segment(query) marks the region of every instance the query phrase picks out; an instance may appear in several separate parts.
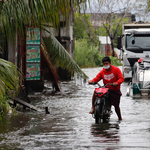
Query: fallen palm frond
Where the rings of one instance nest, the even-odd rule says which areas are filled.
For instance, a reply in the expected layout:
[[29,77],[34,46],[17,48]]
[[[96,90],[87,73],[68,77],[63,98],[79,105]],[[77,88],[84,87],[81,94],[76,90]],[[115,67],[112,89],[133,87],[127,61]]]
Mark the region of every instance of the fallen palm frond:
[[70,55],[66,50],[54,36],[48,31],[44,28],[43,29],[47,31],[50,35],[48,38],[44,39],[44,42],[47,48],[48,53],[50,56],[52,60],[53,64],[55,64],[55,65],[67,70],[75,72],[83,78],[88,78],[88,77],[81,69],[78,65],[73,59]]
[[60,91],[59,84],[58,86],[59,81],[59,77],[52,63],[51,64],[51,59],[50,58],[46,47],[43,41],[43,39],[41,39],[41,47],[42,53],[47,63],[49,68],[51,71],[56,84],[56,87],[54,87],[58,90],[56,91]]

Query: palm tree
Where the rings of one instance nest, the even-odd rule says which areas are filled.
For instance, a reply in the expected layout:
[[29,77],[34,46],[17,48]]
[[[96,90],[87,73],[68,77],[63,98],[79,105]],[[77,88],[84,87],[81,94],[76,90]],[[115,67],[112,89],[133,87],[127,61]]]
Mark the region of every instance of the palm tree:
[[[47,23],[49,23],[50,27],[52,26],[57,28],[59,27],[60,19],[60,13],[66,20],[68,19],[70,10],[72,4],[74,11],[76,11],[81,10],[86,8],[86,2],[90,0],[0,0],[0,30],[6,32],[4,32],[7,38],[11,35],[13,35],[15,39],[16,32],[20,35],[24,35],[24,30],[26,26],[39,26],[44,30],[48,32],[45,27],[47,27]],[[66,68],[69,70],[76,72],[82,76],[82,77],[87,78],[86,74],[84,73],[63,47],[51,33],[49,33],[49,37],[48,41],[42,42],[42,46],[44,46],[44,50],[48,53],[53,53],[53,57],[51,58],[55,64],[56,63],[61,67]],[[12,90],[16,91],[18,90],[19,82],[19,76],[23,76],[15,65],[5,60],[1,59],[0,60],[0,107],[2,106],[1,104],[3,103],[8,91]],[[49,57],[48,59],[49,63],[51,63]],[[47,47],[45,47],[45,42],[46,44]],[[49,50],[51,49],[52,51]],[[61,59],[61,64],[60,62]]]
[[[80,68],[64,48],[58,41],[50,32],[46,30],[47,24],[48,22],[48,26],[58,28],[60,21],[60,13],[68,22],[69,15],[71,8],[72,4],[74,11],[78,11],[86,9],[86,2],[91,0],[0,0],[0,29],[5,35],[8,38],[13,35],[15,39],[16,31],[20,35],[24,35],[24,29],[28,26],[40,26],[41,28],[49,33],[49,37],[46,42],[42,40],[41,46],[42,46],[43,53],[48,54],[53,54],[50,59],[48,55],[47,60],[50,65],[52,59],[55,64],[61,67],[76,72],[84,78],[87,78],[87,76]],[[1,113],[4,111],[8,104],[7,100],[9,91],[18,91],[20,77],[24,78],[21,73],[16,66],[12,63],[6,60],[0,59],[0,122],[1,120]],[[51,65],[51,70],[54,67]],[[0,49],[2,47],[0,44]]]
[[[60,22],[59,17],[60,19],[60,13],[67,20],[69,16],[70,8],[71,10],[70,3],[73,7],[75,12],[76,11],[77,11],[79,7],[78,7],[82,2],[82,7],[85,8],[86,6],[86,0],[34,0],[8,0],[6,1],[2,0],[1,4],[0,19],[1,20],[0,25],[1,30],[5,30],[8,37],[10,33],[15,35],[16,31],[22,34],[24,34],[24,26],[40,26],[46,31],[48,31],[44,28],[47,27],[47,23],[52,24],[50,25],[57,28],[58,27]],[[56,60],[60,67],[71,69],[69,70],[76,72],[82,76],[83,77],[87,77],[85,74],[79,67],[76,63],[70,56],[68,53],[55,38],[50,32],[49,42],[51,43],[51,45],[55,58],[58,58],[57,59],[53,61],[56,62]],[[62,63],[58,63],[60,59],[61,59],[61,62]],[[50,50],[49,46],[47,49]],[[50,51],[47,52],[50,53]],[[64,62],[62,62],[63,59]]]

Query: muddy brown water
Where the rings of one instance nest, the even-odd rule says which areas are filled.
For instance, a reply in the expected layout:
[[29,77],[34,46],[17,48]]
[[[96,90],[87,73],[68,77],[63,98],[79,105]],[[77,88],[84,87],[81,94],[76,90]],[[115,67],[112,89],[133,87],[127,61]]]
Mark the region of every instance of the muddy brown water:
[[[0,150],[73,150],[77,149],[82,150],[131,150],[150,150],[150,98],[140,98],[136,99],[131,97],[126,97],[127,83],[128,82],[124,82],[121,87],[122,94],[121,103],[121,110],[123,121],[119,121],[116,115],[113,106],[112,108],[113,114],[112,114],[109,122],[98,125],[94,123],[94,119],[88,113],[91,107],[91,99],[93,91],[95,87],[87,84],[88,83],[83,84],[81,79],[75,81],[63,82],[61,84],[61,92],[56,93],[55,96],[50,95],[47,90],[44,94],[40,93],[36,93],[35,95],[30,95],[32,100],[32,104],[38,107],[42,108],[48,106],[51,113],[46,115],[44,110],[44,108],[42,112],[33,112],[35,111],[28,112],[5,116],[3,122],[0,126]],[[100,68],[90,68],[82,70],[92,79],[101,69]]]

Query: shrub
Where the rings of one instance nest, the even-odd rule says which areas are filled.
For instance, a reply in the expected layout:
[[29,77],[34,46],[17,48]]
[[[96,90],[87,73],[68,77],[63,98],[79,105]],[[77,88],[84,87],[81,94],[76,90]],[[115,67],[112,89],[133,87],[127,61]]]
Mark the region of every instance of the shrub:
[[[104,56],[105,55],[100,55],[102,54],[98,51],[98,47],[93,44],[89,43],[88,40],[84,39],[78,39],[80,40],[76,40],[75,42],[74,59],[79,66],[82,67],[96,67],[103,66],[102,59]],[[112,57],[110,54],[109,56],[111,59],[112,65],[117,66],[118,66],[122,65],[121,61],[120,63],[117,57]]]
[[122,63],[117,59],[119,58],[115,57],[109,56],[111,60],[111,64],[115,66],[122,66]]
[[75,43],[74,59],[80,67],[95,67],[96,65],[95,60],[97,60],[99,58],[100,54],[98,50],[98,47],[94,46],[94,44],[88,43],[87,40],[83,39],[78,39],[80,40],[76,40]]

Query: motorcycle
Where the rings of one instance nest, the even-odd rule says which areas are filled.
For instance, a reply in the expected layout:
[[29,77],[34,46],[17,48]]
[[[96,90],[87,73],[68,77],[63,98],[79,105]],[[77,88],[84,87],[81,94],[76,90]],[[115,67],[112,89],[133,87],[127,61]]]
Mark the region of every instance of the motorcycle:
[[127,89],[127,94],[125,95],[130,96],[130,94],[134,97],[138,97],[145,96],[149,97],[150,95],[150,59],[148,58],[143,60],[141,61],[143,62],[138,63],[140,62],[135,62],[134,66],[133,67],[132,74],[133,74],[131,82],[128,83],[129,87]]
[[111,113],[112,113],[110,104],[109,93],[109,88],[106,88],[108,84],[109,85],[114,85],[111,83],[109,83],[103,86],[102,86],[98,83],[96,82],[91,83],[89,84],[96,85],[96,83],[99,87],[100,88],[95,88],[96,98],[94,105],[95,106],[95,110],[93,116],[94,119],[95,117],[95,123],[99,124],[103,122],[102,121],[104,122],[109,121]]

